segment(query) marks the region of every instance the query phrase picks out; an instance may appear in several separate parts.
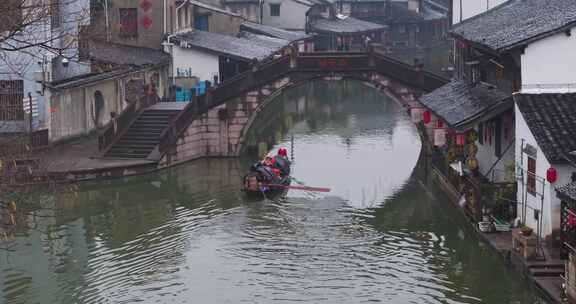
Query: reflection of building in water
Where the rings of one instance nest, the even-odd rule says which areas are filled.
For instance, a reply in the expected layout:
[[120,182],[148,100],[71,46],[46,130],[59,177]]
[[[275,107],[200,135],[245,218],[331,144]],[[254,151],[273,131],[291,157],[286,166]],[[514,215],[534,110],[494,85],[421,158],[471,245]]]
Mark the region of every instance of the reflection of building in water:
[[[25,226],[34,228],[19,232],[14,242],[17,256],[8,252],[0,257],[0,266],[9,265],[10,269],[0,267],[0,303],[75,303],[84,302],[89,298],[98,299],[109,296],[106,291],[113,285],[122,284],[121,280],[134,283],[139,280],[145,280],[147,276],[138,276],[139,272],[117,273],[125,265],[144,267],[150,274],[161,273],[164,266],[177,265],[186,248],[185,235],[179,239],[174,235],[184,235],[181,226],[170,224],[179,221],[176,201],[180,207],[195,209],[208,202],[220,205],[221,209],[231,208],[230,203],[237,203],[238,187],[242,170],[239,161],[234,159],[226,160],[202,159],[186,165],[163,171],[158,174],[84,185],[74,192],[60,192],[46,198],[47,208],[36,212]],[[83,286],[74,292],[66,293],[58,292],[64,286]],[[128,245],[138,239],[138,247]],[[109,276],[117,281],[113,282],[106,280]],[[169,250],[161,250],[163,246],[170,246]],[[0,247],[4,247],[5,242],[0,241]]]
[[384,140],[390,140],[394,131],[394,127],[398,120],[398,106],[388,97],[358,81],[352,80],[342,80],[340,81],[315,81],[287,91],[278,96],[265,107],[251,126],[247,134],[247,144],[244,148],[244,152],[250,155],[258,155],[258,146],[267,151],[283,139],[287,138],[288,133],[306,133],[324,129],[329,133],[337,134],[346,139],[344,143],[352,144],[354,135],[379,129]]
[[[9,244],[16,253],[7,252],[0,265],[10,265],[10,269],[5,269],[0,275],[1,296],[8,303],[69,303],[78,302],[77,299],[56,297],[51,291],[58,290],[61,285],[77,284],[82,285],[83,278],[81,272],[87,265],[89,247],[83,224],[81,219],[64,225],[59,224],[58,216],[53,210],[54,206],[48,199],[46,208],[36,211],[30,216],[26,218],[27,223],[19,223],[17,237],[5,243],[0,241],[2,245]],[[51,273],[49,280],[40,279]]]

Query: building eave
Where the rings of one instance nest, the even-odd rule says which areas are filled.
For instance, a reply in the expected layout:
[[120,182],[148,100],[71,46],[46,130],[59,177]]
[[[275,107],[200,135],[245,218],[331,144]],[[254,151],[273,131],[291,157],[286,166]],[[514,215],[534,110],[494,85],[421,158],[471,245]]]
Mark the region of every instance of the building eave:
[[565,32],[572,29],[572,28],[576,27],[576,20],[563,26],[559,28],[537,35],[516,43],[503,48],[499,49],[500,52],[510,52],[515,50],[524,48],[531,44],[535,42],[557,34]]

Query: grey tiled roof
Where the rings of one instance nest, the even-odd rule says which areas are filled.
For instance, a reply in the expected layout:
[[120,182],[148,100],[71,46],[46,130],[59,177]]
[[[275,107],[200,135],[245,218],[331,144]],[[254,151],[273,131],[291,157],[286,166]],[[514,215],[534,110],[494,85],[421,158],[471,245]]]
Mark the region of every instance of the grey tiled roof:
[[489,117],[483,114],[489,113],[493,115],[500,113],[512,107],[512,102],[509,95],[494,87],[484,83],[479,83],[475,85],[470,85],[462,81],[456,80],[452,80],[451,82],[426,95],[422,96],[420,100],[421,104],[433,112],[444,120],[453,128],[461,130],[465,130],[472,123],[477,120],[484,120]]
[[103,62],[121,65],[143,66],[150,65],[166,64],[170,62],[170,55],[162,51],[148,48],[130,46],[126,45],[115,44],[95,41],[91,41],[89,45],[90,46],[89,55],[91,59]]
[[135,71],[137,69],[125,68],[121,68],[123,69],[113,70],[108,72],[100,73],[92,73],[84,74],[73,77],[53,82],[52,81],[49,85],[50,88],[58,90],[73,88],[111,79],[125,75]]
[[251,22],[245,22],[240,25],[240,30],[268,36],[281,39],[287,40],[291,42],[308,38],[312,37],[304,33],[305,32],[290,31],[270,26],[255,23]]
[[321,32],[342,33],[357,33],[373,31],[382,30],[387,26],[379,24],[361,20],[352,17],[348,17],[344,19],[333,18],[335,19],[326,19],[322,18],[315,20],[311,22],[311,26],[313,30]]
[[266,47],[273,46],[279,49],[289,45],[290,42],[286,40],[271,37],[242,31],[238,35],[238,37],[252,41],[254,44],[259,45]]
[[224,5],[225,4],[232,3],[250,3],[258,5],[259,1],[260,0],[223,0]]
[[423,7],[422,15],[423,19],[427,21],[434,20],[439,20],[445,18],[447,18],[447,15],[438,10],[435,9],[432,5],[428,4],[424,4]]
[[279,48],[276,44],[272,43],[268,45],[260,44],[256,44],[252,41],[247,39],[220,34],[196,30],[178,34],[172,39],[179,41],[185,41],[189,47],[206,50],[207,51],[232,57],[242,60],[263,59],[271,55],[275,52],[279,50]]
[[569,153],[576,150],[576,93],[549,93],[547,94],[520,94],[514,95],[514,99],[524,119],[546,157],[551,162],[564,162]]
[[[10,133],[24,133],[29,132],[29,120],[21,120],[19,121],[0,121],[0,134],[5,133],[3,134]],[[33,131],[39,130],[39,125],[37,120],[33,120],[32,127]],[[28,114],[25,115],[28,116]]]
[[478,43],[497,51],[504,51],[534,39],[540,39],[566,27],[573,26],[576,21],[576,1],[572,0],[509,0],[503,4],[483,13],[455,25],[451,32],[467,40]]
[[423,2],[425,6],[427,5],[436,10],[440,12],[443,12],[448,13],[450,10],[449,5],[445,5],[444,3],[433,1],[435,0],[424,0]]
[[571,200],[576,201],[576,182],[572,182],[568,184],[557,188],[556,189],[558,197],[562,199],[563,200]]

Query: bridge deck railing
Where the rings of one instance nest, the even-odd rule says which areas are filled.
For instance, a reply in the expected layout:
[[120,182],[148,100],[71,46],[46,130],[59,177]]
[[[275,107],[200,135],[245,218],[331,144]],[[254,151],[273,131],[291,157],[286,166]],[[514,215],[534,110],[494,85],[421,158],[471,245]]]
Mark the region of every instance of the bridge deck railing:
[[319,52],[317,53],[302,53],[295,56],[284,56],[261,65],[253,69],[235,76],[216,87],[211,88],[203,95],[197,96],[173,119],[168,128],[164,130],[161,136],[159,148],[161,155],[165,154],[190,124],[194,120],[211,109],[239,96],[244,93],[276,80],[292,72],[308,72],[377,71],[408,85],[427,91],[431,91],[445,84],[447,80],[437,75],[424,71],[421,67],[417,67],[398,61],[376,52],[356,52],[352,53],[334,52]]

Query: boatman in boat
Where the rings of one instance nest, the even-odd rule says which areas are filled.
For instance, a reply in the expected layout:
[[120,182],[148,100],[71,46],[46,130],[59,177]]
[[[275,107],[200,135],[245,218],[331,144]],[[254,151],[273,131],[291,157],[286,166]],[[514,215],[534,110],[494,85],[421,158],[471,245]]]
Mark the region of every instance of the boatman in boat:
[[274,158],[275,163],[275,167],[279,170],[282,176],[286,176],[290,175],[290,162],[288,159],[287,154],[287,150],[284,148],[280,148],[277,153],[277,154]]

